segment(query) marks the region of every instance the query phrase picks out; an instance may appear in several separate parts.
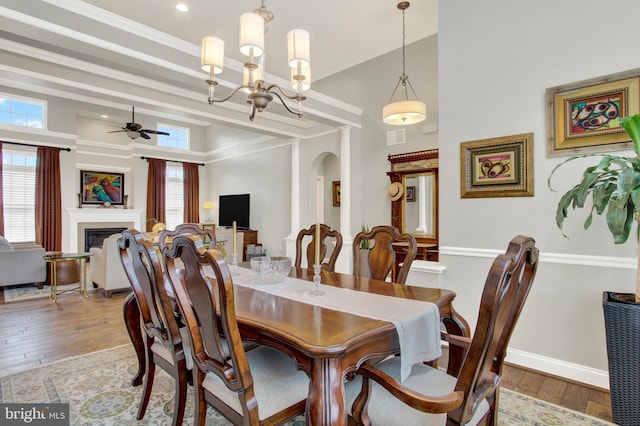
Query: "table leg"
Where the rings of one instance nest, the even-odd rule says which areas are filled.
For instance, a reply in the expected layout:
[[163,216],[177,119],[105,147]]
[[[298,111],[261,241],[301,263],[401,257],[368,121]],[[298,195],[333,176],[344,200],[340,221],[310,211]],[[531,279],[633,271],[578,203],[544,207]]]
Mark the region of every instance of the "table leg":
[[311,377],[310,388],[306,410],[307,424],[314,425],[328,425],[343,426],[347,424],[347,415],[344,404],[344,394],[343,377],[341,366],[341,360],[337,358],[319,359],[313,358],[311,368]]
[[125,300],[123,307],[123,314],[126,327],[131,341],[134,347],[138,361],[138,371],[131,382],[133,386],[138,386],[142,384],[146,365],[144,344],[140,320],[140,312],[137,302],[133,293],[130,293]]
[[[446,329],[449,334],[467,337],[470,337],[470,329],[466,320],[456,312],[452,305],[450,304],[442,310],[441,308],[441,319]],[[464,358],[464,350],[462,347],[454,345],[449,345],[448,366],[452,368],[454,366],[461,366]],[[452,369],[448,369],[448,373],[457,376],[457,373]]]
[[57,262],[52,260],[51,265],[52,272],[51,289],[51,298],[54,303],[57,301]]
[[89,298],[88,297],[86,289],[86,258],[82,257],[84,258],[79,259],[79,265],[81,273],[80,280],[80,293],[84,295],[85,298]]

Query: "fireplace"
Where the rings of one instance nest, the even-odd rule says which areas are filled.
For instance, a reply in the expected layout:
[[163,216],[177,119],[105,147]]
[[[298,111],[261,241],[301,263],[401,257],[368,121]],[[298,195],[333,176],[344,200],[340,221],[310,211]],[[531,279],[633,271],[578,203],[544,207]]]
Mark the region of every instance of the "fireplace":
[[103,240],[108,237],[114,234],[119,233],[127,229],[126,227],[110,227],[106,228],[84,228],[84,251],[89,253],[89,249],[95,247],[101,248],[103,244]]
[[115,208],[93,208],[71,209],[64,209],[63,220],[63,235],[62,248],[64,252],[75,253],[85,249],[85,229],[118,228],[113,232],[120,232],[120,229],[135,229],[142,230],[142,227],[145,223],[143,209],[124,209],[113,207]]

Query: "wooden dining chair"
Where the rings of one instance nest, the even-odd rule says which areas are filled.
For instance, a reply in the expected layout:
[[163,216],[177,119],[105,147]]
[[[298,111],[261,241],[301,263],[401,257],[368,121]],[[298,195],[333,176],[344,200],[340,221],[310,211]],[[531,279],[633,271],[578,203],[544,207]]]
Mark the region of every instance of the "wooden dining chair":
[[137,415],[138,420],[143,418],[149,402],[155,374],[155,365],[159,366],[175,379],[174,411],[172,425],[181,425],[184,417],[188,382],[193,364],[190,348],[184,341],[188,339],[188,333],[184,327],[180,327],[178,321],[174,315],[174,309],[167,293],[163,277],[163,273],[157,253],[150,242],[144,239],[143,234],[136,230],[125,230],[119,244],[121,260],[140,311],[142,326],[144,332],[145,364],[144,383],[142,397]]
[[[236,318],[232,277],[222,255],[215,250],[205,250],[200,239],[194,236],[179,235],[174,238],[171,247],[163,252],[169,279],[184,319],[189,329],[191,349],[194,355],[194,386],[196,403],[195,424],[204,426],[208,404],[235,425],[269,425],[282,423],[304,412],[309,388],[309,380],[305,373],[298,371],[292,359],[280,351],[264,346],[259,346],[248,352],[244,349]],[[180,259],[181,269],[176,265]]]
[[[332,230],[327,224],[320,224],[320,262],[324,269],[330,272],[334,272],[337,259],[341,250],[343,241],[341,233],[336,230]],[[310,269],[315,262],[316,241],[316,224],[312,224],[310,228],[301,230],[298,234],[296,240],[296,255],[294,265],[296,267],[300,267],[303,259],[303,239],[306,243],[309,239],[304,237],[312,237],[306,248],[306,253],[307,267]],[[326,238],[333,238],[335,243],[332,253],[329,257],[328,262],[324,263],[327,251]]]
[[442,336],[452,345],[462,346],[467,353],[461,365],[449,365],[447,372],[422,364],[413,365],[412,375],[400,384],[400,357],[391,357],[375,365],[362,365],[357,371],[357,378],[347,384],[348,406],[352,408],[351,419],[354,423],[363,425],[376,424],[386,425],[401,424],[457,425],[496,424],[499,390],[502,368],[509,341],[534,279],[538,263],[538,250],[532,237],[517,236],[510,241],[506,252],[495,259],[489,271],[481,298],[477,324],[474,335],[470,338],[448,335]]
[[[412,263],[416,256],[417,252],[417,243],[415,239],[412,235],[405,233],[401,234],[396,227],[390,226],[376,226],[368,232],[361,232],[356,235],[353,242],[353,275],[361,277],[366,277],[381,280],[385,280],[395,265],[395,261],[396,253],[393,247],[393,243],[405,243],[406,256],[400,268],[396,277],[395,282],[401,284],[405,283]],[[361,243],[367,239],[370,244],[370,249],[366,251],[361,250]]]
[[166,230],[161,233],[158,240],[158,246],[161,253],[167,245],[168,241],[172,241],[172,238],[178,235],[197,235],[204,239],[213,249],[216,245],[216,238],[214,232],[210,229],[202,229],[198,223],[184,223],[176,226],[174,230]]

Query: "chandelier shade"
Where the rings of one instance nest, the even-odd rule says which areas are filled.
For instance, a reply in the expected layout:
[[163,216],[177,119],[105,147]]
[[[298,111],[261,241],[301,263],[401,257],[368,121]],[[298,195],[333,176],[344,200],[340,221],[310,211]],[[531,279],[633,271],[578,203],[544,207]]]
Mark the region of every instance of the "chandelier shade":
[[[395,125],[407,125],[417,123],[423,121],[426,117],[426,105],[418,99],[414,90],[405,71],[405,10],[410,6],[410,2],[400,2],[396,7],[402,11],[402,21],[403,25],[402,38],[402,74],[387,104],[383,108],[382,114],[384,123]],[[394,101],[395,94],[400,87],[402,96],[400,100]],[[414,98],[410,100],[409,90],[410,90]]]
[[[227,101],[239,92],[246,95],[246,102],[249,106],[249,118],[253,122],[256,112],[262,112],[275,97],[281,102],[286,111],[302,118],[302,102],[307,99],[301,92],[310,89],[310,37],[307,31],[300,29],[291,30],[287,35],[288,51],[288,64],[291,69],[291,84],[296,93],[290,94],[276,84],[267,84],[265,80],[266,76],[264,43],[267,30],[266,24],[273,19],[273,13],[266,9],[263,0],[261,7],[251,12],[244,13],[240,16],[239,45],[240,52],[249,58],[243,65],[242,85],[235,88],[224,98],[215,98],[215,88],[218,84],[213,75],[223,72],[224,56],[224,43],[221,39],[211,36],[202,37],[201,68],[210,75],[206,81],[208,88],[208,101],[210,105]],[[289,106],[285,100],[297,101],[297,111]]]
[[202,37],[201,67],[206,72],[216,74],[222,73],[224,62],[224,41],[216,37],[208,36]]
[[304,69],[309,67],[310,61],[309,33],[305,30],[299,29],[295,29],[288,32],[287,36],[288,48],[288,61],[290,68],[295,69],[299,67]]
[[300,67],[296,69],[291,69],[291,80],[292,88],[297,92],[307,91],[310,87],[311,83],[310,73],[311,75],[310,67],[304,68],[304,69]]
[[264,33],[265,29],[264,25],[265,21],[261,16],[253,12],[242,13],[240,17],[240,32],[239,36],[240,52],[246,56],[253,57],[257,57],[263,54],[264,50]]

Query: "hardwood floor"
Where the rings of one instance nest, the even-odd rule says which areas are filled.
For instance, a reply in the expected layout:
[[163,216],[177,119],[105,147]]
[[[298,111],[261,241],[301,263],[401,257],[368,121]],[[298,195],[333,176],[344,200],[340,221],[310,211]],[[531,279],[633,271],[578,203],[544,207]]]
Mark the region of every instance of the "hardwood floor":
[[[129,292],[114,292],[112,299],[106,299],[101,291],[91,292],[87,300],[74,293],[60,295],[56,304],[46,299],[35,299],[18,302],[4,303],[4,295],[0,296],[0,375],[49,363],[61,359],[129,343],[122,315],[122,303]],[[503,387],[606,420],[612,421],[609,392],[517,367],[507,365],[504,371]]]

